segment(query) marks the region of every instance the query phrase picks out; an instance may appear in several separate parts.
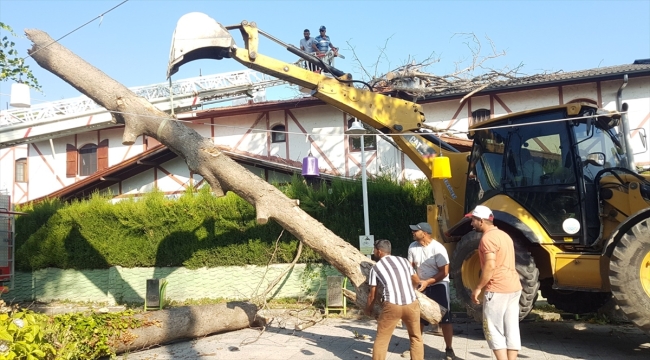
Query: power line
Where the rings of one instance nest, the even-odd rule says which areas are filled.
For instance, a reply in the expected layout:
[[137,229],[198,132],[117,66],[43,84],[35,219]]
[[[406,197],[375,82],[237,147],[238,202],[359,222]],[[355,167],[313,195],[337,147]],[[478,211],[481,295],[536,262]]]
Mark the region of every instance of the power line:
[[32,55],[44,49],[55,43],[57,43],[64,38],[73,33],[84,27],[94,21],[100,18],[119,7],[129,1],[130,0],[124,0],[122,2],[92,19],[80,26],[62,36],[43,47],[38,49],[31,54],[26,56],[27,57],[22,58],[23,62],[26,58],[34,56]]
[[[527,123],[512,124],[479,128],[480,129],[469,130],[465,131],[449,129],[427,128],[432,131],[431,133],[423,132],[412,132],[381,134],[385,136],[402,136],[415,135],[420,136],[428,134],[445,133],[459,133],[466,134],[472,131],[489,130],[503,128],[519,127],[543,124],[567,121],[572,121],[594,117],[594,115],[583,116],[567,118],[547,120]],[[315,133],[295,132],[285,131],[266,129],[257,129],[245,127],[229,125],[213,124],[201,122],[194,124],[216,127],[238,129],[256,132],[282,133],[290,135],[313,136],[350,136],[346,134],[329,134]],[[182,123],[192,123],[191,120],[184,120],[152,115],[146,115],[116,111],[106,110],[112,114],[131,115],[155,119],[161,119],[169,121],[176,121]],[[614,112],[611,114],[624,114],[629,112]],[[364,136],[376,135],[371,132]],[[452,121],[452,119],[444,121]]]

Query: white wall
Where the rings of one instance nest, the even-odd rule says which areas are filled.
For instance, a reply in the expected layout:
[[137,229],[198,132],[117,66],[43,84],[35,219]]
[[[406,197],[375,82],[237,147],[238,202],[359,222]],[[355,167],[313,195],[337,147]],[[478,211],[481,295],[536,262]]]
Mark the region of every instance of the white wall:
[[[233,116],[217,117],[198,121],[188,125],[207,138],[214,133],[214,142],[235,152],[262,157],[273,156],[285,163],[298,167],[303,159],[310,151],[318,159],[321,171],[342,176],[358,176],[361,172],[355,162],[360,163],[360,152],[351,152],[344,131],[348,121],[345,114],[331,106],[321,105],[309,107]],[[133,146],[122,146],[122,128],[105,130],[95,131],[54,139],[54,155],[48,140],[0,150],[0,189],[8,189],[14,202],[23,202],[43,196],[84,179],[78,176],[73,178],[66,178],[66,144],[70,143],[78,148],[87,143],[97,143],[105,138],[109,138],[109,167],[146,151],[141,136]],[[478,94],[460,104],[459,99],[443,100],[423,104],[428,124],[455,132],[457,136],[464,138],[472,111],[482,108],[490,109],[494,116],[545,106],[559,105],[577,99],[588,99],[599,103],[607,109],[614,110],[616,106],[616,94],[623,80],[614,80],[532,90],[496,93],[488,95]],[[133,195],[156,186],[167,193],[182,192],[190,182],[190,172],[182,160],[176,159],[110,187],[115,195]],[[377,150],[366,151],[366,160],[372,159],[367,168],[371,174],[384,173],[402,179],[416,179],[424,176],[409,159],[379,137]],[[650,77],[631,78],[623,93],[623,100],[630,105],[629,117],[631,128],[643,128],[650,137]],[[14,160],[28,156],[29,183],[14,183]],[[269,129],[278,124],[285,124],[288,133],[286,143],[271,143]],[[250,167],[256,174],[286,182],[290,177]],[[636,156],[637,165],[650,166],[650,150]],[[631,142],[639,149],[640,132],[634,131]],[[201,179],[199,175],[193,174],[195,186]]]

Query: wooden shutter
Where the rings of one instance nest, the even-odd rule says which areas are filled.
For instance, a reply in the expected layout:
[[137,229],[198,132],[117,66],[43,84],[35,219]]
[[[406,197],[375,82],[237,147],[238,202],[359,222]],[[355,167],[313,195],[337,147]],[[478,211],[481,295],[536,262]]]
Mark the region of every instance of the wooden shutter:
[[108,168],[108,144],[109,140],[105,139],[99,143],[99,145],[97,149],[97,170],[100,171],[105,169]]
[[67,144],[66,147],[66,177],[76,177],[78,168],[77,164],[78,158],[78,154],[77,150],[75,146],[71,144]]

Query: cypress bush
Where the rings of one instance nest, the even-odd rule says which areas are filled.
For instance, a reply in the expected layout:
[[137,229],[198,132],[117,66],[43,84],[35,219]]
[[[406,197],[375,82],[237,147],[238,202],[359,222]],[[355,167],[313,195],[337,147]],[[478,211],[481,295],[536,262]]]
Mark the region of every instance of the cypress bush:
[[[220,198],[214,197],[207,186],[198,190],[189,188],[179,199],[169,199],[161,191],[154,191],[141,197],[114,202],[112,196],[96,193],[86,200],[67,203],[54,199],[34,204],[21,205],[18,210],[29,214],[16,218],[16,270],[28,271],[51,267],[66,269],[96,269],[114,266],[133,267],[151,267],[184,266],[188,268],[247,265],[265,265],[269,263],[289,263],[295,257],[298,240],[272,221],[264,225],[256,224],[255,208],[233,193]],[[431,189],[427,181],[399,184],[384,176],[368,182],[368,193],[370,229],[376,239],[386,238],[393,242],[393,253],[404,256],[412,239],[408,225],[426,220],[426,205],[432,202]],[[358,247],[358,236],[364,233],[361,181],[335,180],[331,183],[321,182],[311,187],[304,179],[296,176],[291,183],[278,186],[290,198],[300,199],[300,207],[345,240]],[[299,262],[318,262],[322,259],[308,247],[303,249]]]

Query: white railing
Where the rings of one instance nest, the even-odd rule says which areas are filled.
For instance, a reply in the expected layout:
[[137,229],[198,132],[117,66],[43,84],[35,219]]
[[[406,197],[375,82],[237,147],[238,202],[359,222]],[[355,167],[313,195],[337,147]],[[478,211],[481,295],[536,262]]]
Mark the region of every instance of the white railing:
[[[49,134],[55,137],[88,130],[90,126],[81,126],[81,120],[89,116],[96,116],[91,127],[113,126],[111,117],[104,108],[85,96],[44,103],[25,109],[13,109],[0,111],[0,148],[26,143],[44,138]],[[178,112],[199,108],[204,105],[243,96],[252,96],[256,92],[269,87],[285,84],[286,82],[252,70],[245,70],[179,80],[170,83],[165,83],[129,88],[137,95],[146,99],[163,111],[169,111],[173,108]]]

